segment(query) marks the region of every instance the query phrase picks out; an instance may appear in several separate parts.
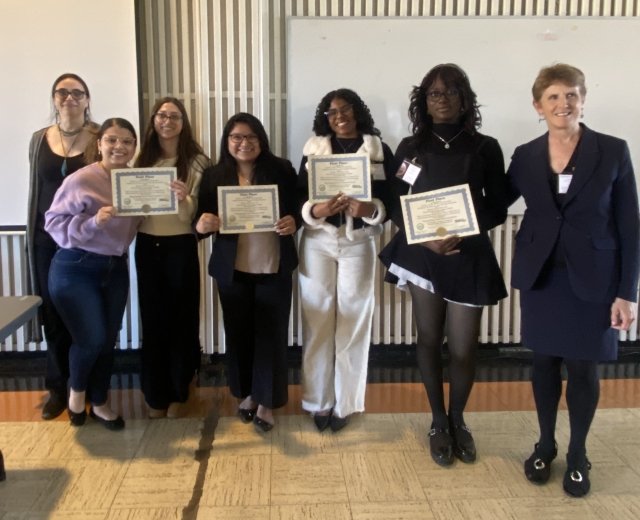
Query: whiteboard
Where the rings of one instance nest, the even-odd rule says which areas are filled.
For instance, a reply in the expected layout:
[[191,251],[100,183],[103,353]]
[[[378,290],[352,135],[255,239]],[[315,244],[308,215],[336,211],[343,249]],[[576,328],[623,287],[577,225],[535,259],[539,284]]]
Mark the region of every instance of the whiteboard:
[[0,170],[0,225],[26,225],[28,189],[28,145],[33,132],[50,124],[52,83],[61,73],[70,72],[78,74],[87,82],[91,95],[91,109],[94,120],[100,123],[109,117],[117,116],[126,118],[138,129],[139,120],[135,15],[135,0],[114,0],[107,2],[100,0],[2,0],[2,30],[0,34],[0,60],[4,77],[0,84],[0,97],[3,106],[0,121],[0,148],[2,159]]
[[[331,18],[289,17],[288,22],[287,56],[288,150],[294,165],[299,166],[303,144],[310,135],[316,106],[327,92],[342,87],[354,89],[368,105],[385,142],[394,150],[401,139],[410,134],[407,112],[411,87],[419,84],[429,69],[440,63],[452,62],[461,66],[467,73],[480,104],[483,121],[481,132],[497,138],[502,147],[507,167],[514,148],[544,133],[547,125],[538,122],[538,115],[532,106],[531,86],[540,68],[556,62],[565,62],[580,68],[586,75],[587,93],[583,121],[592,129],[626,139],[629,144],[637,176],[640,169],[640,72],[637,55],[640,44],[640,20],[631,18],[513,18],[501,17],[389,18],[373,17]],[[522,211],[516,204],[514,212]]]

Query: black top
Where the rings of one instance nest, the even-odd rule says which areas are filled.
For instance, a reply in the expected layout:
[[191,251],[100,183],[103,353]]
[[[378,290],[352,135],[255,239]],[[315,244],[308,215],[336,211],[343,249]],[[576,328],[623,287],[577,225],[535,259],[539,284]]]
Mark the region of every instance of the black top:
[[[390,216],[400,229],[380,254],[381,261],[389,268],[392,264],[432,284],[435,292],[447,300],[476,305],[494,304],[508,294],[488,234],[489,230],[503,223],[507,214],[507,188],[503,156],[500,146],[495,139],[478,133],[470,134],[458,125],[441,124],[433,126],[433,131],[449,143],[449,148],[445,148],[445,143],[433,134],[422,140],[414,136],[403,139],[395,153],[395,171],[406,158],[421,166],[421,171],[413,185],[412,194],[468,183],[470,189],[481,234],[463,238],[459,247],[461,253],[453,255],[440,255],[419,244],[407,245],[399,197],[408,193],[410,185],[394,177],[393,182],[395,197]],[[397,284],[398,278],[391,273],[387,273],[386,281]]]

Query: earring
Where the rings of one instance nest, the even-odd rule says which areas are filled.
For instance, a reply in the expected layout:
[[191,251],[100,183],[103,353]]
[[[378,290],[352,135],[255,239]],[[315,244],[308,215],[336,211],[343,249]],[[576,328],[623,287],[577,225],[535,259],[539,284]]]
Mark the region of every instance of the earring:
[[56,109],[55,112],[55,120],[56,124],[58,124],[60,123],[60,119],[59,110]]
[[87,106],[84,111],[84,123],[85,125],[89,123],[90,122],[89,107]]
[[582,108],[581,111],[580,118],[583,119],[584,117],[584,112]]
[[544,122],[544,116],[543,118],[542,114],[539,114],[539,118],[538,121],[540,124],[543,120]]

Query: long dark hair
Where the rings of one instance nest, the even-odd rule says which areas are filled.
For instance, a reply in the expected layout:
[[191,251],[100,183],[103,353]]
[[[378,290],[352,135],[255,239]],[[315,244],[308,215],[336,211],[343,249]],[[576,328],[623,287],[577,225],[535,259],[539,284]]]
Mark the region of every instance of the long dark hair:
[[84,111],[85,125],[92,122],[90,110],[90,102],[91,98],[89,89],[87,83],[78,75],[74,73],[64,73],[54,80],[51,89],[52,117],[54,120],[57,116],[57,114],[53,100],[55,96],[55,92],[57,85],[61,82],[66,79],[72,79],[79,82],[82,86],[85,91],[88,102],[88,104]]
[[114,117],[106,120],[104,122],[97,131],[96,138],[93,142],[93,145],[88,145],[85,154],[85,160],[87,164],[97,161],[99,156],[98,145],[98,141],[100,141],[104,134],[109,128],[118,127],[125,129],[131,132],[135,140],[137,141],[137,135],[134,127],[128,120],[118,117]]
[[482,120],[476,95],[465,72],[457,65],[451,63],[436,65],[425,75],[420,85],[413,87],[410,97],[410,104],[408,113],[411,124],[412,133],[416,136],[425,136],[430,132],[433,125],[433,120],[427,109],[427,91],[439,77],[447,88],[454,88],[459,91],[461,106],[460,120],[467,131],[472,134],[481,127]]
[[380,136],[380,131],[375,126],[373,118],[368,107],[356,92],[347,88],[339,88],[339,89],[331,91],[325,95],[317,106],[312,129],[315,134],[319,136],[333,135],[335,133],[331,129],[325,114],[328,110],[331,103],[336,98],[341,99],[353,106],[354,118],[356,122],[356,129],[359,134],[367,134]]
[[197,143],[193,137],[193,133],[186,110],[182,102],[176,98],[172,97],[164,97],[156,101],[151,111],[150,118],[144,136],[142,140],[140,152],[135,162],[135,167],[147,167],[155,165],[161,157],[162,151],[154,123],[155,117],[159,109],[166,103],[171,103],[177,107],[182,116],[182,130],[179,136],[178,142],[176,164],[178,179],[186,182],[189,172],[189,167],[196,156],[204,153],[202,147]]

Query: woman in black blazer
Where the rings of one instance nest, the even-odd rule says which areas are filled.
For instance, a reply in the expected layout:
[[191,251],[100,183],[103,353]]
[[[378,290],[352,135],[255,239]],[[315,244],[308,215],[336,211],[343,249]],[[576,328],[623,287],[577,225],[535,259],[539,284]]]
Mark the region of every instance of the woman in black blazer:
[[[199,193],[198,208],[194,222],[201,239],[216,232],[208,273],[216,280],[222,308],[226,339],[229,384],[232,395],[242,400],[237,411],[244,422],[253,421],[258,431],[269,431],[274,425],[272,410],[285,405],[288,397],[286,356],[288,327],[292,292],[292,271],[297,267],[297,256],[293,237],[299,225],[297,213],[296,190],[297,176],[290,162],[271,154],[266,133],[260,121],[250,113],[239,113],[230,118],[223,131],[219,162],[204,171]],[[218,201],[218,186],[248,186],[252,185],[278,185],[279,217],[272,232],[258,232],[235,234],[217,233],[220,228]]]
[[512,269],[512,286],[521,291],[523,344],[534,351],[532,383],[541,435],[533,453],[524,463],[525,476],[532,482],[544,483],[549,479],[551,462],[558,453],[554,435],[558,405],[562,390],[561,366],[564,361],[568,374],[566,395],[571,432],[563,485],[565,492],[572,496],[584,496],[590,490],[589,471],[591,466],[586,455],[586,438],[598,403],[599,389],[597,362],[615,359],[617,355],[618,330],[627,330],[635,318],[639,259],[639,223],[636,184],[627,144],[622,140],[592,131],[580,122],[586,91],[583,72],[564,63],[541,69],[532,89],[535,108],[548,127],[547,134],[515,149],[508,172],[513,200],[522,195],[527,207],[518,233]]

